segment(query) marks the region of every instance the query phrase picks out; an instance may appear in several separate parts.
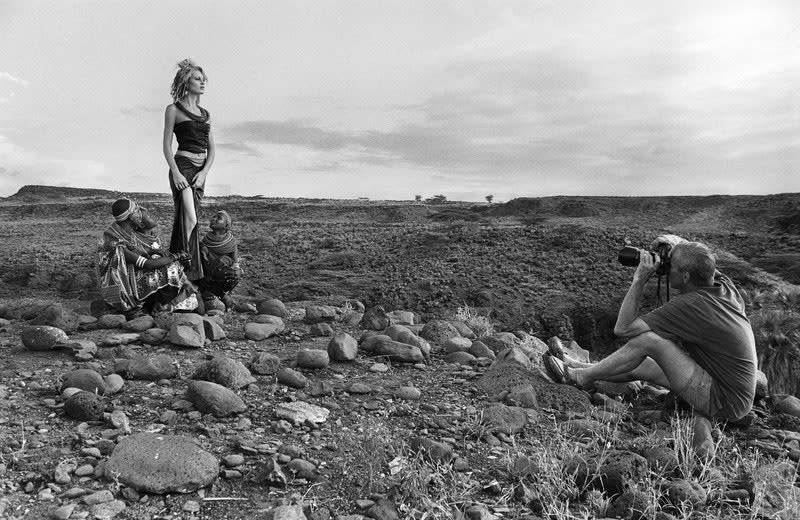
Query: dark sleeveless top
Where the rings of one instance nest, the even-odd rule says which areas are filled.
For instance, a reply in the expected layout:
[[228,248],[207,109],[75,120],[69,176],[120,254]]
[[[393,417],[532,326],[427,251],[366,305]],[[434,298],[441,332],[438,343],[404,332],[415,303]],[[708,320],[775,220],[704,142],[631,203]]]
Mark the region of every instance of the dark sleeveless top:
[[173,129],[178,143],[178,150],[187,151],[193,153],[202,153],[207,151],[210,126],[208,122],[210,115],[208,111],[201,107],[200,108],[202,116],[199,116],[187,110],[180,102],[176,101],[174,105],[190,119],[175,124]]

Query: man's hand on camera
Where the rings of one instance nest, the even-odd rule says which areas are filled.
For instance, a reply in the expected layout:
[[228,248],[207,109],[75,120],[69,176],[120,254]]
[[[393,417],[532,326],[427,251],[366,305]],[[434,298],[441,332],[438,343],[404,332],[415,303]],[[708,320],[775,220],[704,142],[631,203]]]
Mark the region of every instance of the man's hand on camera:
[[687,241],[686,240],[676,235],[672,234],[666,234],[658,236],[652,243],[651,246],[651,250],[656,250],[660,244],[668,244],[670,247],[670,252],[673,247],[679,243]]
[[649,251],[644,250],[640,250],[639,263],[634,274],[634,282],[643,282],[649,279],[652,274],[656,272],[661,262],[661,260],[657,254],[655,260]]

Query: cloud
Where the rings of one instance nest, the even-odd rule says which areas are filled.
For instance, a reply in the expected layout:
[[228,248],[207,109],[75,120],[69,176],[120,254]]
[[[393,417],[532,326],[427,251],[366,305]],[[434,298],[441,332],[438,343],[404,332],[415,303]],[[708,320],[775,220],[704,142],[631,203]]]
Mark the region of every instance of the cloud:
[[28,184],[61,185],[66,184],[59,179],[70,179],[70,183],[84,187],[107,187],[108,179],[107,169],[104,163],[93,160],[71,159],[44,157],[34,153],[11,142],[4,136],[0,134],[0,164],[4,165],[3,173],[0,177],[0,196],[7,196],[13,194],[21,187]]
[[214,143],[217,148],[229,150],[241,153],[245,155],[260,157],[262,154],[254,147],[241,142],[225,142],[221,143]]
[[30,81],[20,78],[16,77],[4,71],[0,71],[0,80],[2,80],[23,86],[28,86]]

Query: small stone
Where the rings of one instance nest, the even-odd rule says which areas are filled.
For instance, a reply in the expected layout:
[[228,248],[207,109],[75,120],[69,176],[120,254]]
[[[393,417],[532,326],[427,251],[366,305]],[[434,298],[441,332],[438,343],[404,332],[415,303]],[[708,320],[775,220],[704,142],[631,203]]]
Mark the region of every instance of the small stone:
[[106,394],[111,395],[120,392],[124,385],[124,379],[118,374],[110,374],[104,378],[106,386]]
[[232,468],[240,466],[244,463],[244,456],[241,454],[232,454],[225,456],[222,460],[224,465],[229,468]]
[[277,377],[278,382],[287,386],[294,388],[304,388],[308,382],[307,378],[302,373],[287,367],[283,367],[278,370]]
[[30,350],[50,350],[58,345],[67,343],[69,339],[66,333],[62,330],[51,326],[41,325],[39,326],[28,327],[21,332],[21,339],[24,346]]
[[249,368],[253,373],[261,375],[272,375],[276,373],[280,364],[280,359],[273,354],[262,352],[256,352],[251,359],[249,363]]
[[329,354],[327,351],[316,349],[300,349],[297,354],[297,366],[302,368],[319,369],[327,367],[329,363]]
[[98,318],[97,324],[97,328],[102,329],[107,329],[122,328],[127,322],[126,317],[122,314],[106,314]]
[[389,366],[383,363],[375,363],[370,366],[370,371],[372,372],[381,373],[385,373],[389,371]]
[[69,484],[71,481],[71,475],[74,471],[76,469],[77,465],[73,462],[64,461],[59,463],[56,467],[54,471],[54,479],[55,483],[60,485]]
[[289,403],[280,403],[276,405],[275,412],[277,417],[286,419],[295,424],[304,424],[309,423],[316,424],[320,424],[326,421],[330,412],[327,408],[325,408],[301,401],[297,401]]
[[53,520],[65,520],[69,519],[73,512],[76,507],[76,504],[67,504],[57,508],[50,512],[50,518]]
[[91,507],[91,512],[95,520],[108,520],[114,518],[125,510],[126,506],[124,502],[120,500],[115,500],[110,502],[95,505]]
[[409,386],[404,386],[399,388],[395,394],[397,398],[408,400],[413,400],[415,401],[421,399],[421,391],[417,388]]
[[79,477],[93,475],[95,470],[91,464],[86,464],[79,467],[75,470],[74,474]]
[[66,415],[74,419],[84,421],[97,421],[103,418],[104,405],[100,398],[95,394],[87,391],[80,391],[70,396],[66,401],[64,408]]
[[102,490],[90,494],[83,497],[82,500],[83,503],[89,506],[113,501],[114,497],[110,490]]
[[355,360],[358,352],[358,343],[352,336],[344,332],[339,332],[333,336],[328,344],[327,349],[330,359],[337,361],[344,361],[346,362]]
[[182,510],[189,513],[196,513],[200,511],[200,502],[193,500],[188,500],[182,505]]

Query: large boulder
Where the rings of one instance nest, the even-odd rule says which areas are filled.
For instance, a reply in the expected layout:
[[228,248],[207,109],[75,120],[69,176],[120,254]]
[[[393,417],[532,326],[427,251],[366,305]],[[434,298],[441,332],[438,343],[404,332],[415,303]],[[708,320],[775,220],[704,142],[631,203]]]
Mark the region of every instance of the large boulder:
[[275,316],[282,318],[288,317],[288,312],[284,304],[281,300],[272,298],[274,299],[267,299],[259,302],[256,306],[258,314],[263,314]]
[[377,306],[369,309],[363,314],[361,321],[361,327],[368,330],[383,330],[391,324],[391,320],[382,306]]
[[264,322],[251,322],[246,324],[244,330],[246,338],[255,341],[262,341],[282,332],[285,328],[284,322],[280,317],[268,315],[257,315],[259,316],[268,317],[270,321]]
[[208,381],[213,382],[234,390],[244,387],[257,381],[250,372],[241,362],[222,356],[215,356],[214,358],[201,364],[193,374],[192,379]]
[[215,456],[201,448],[190,438],[181,436],[146,433],[137,433],[123,439],[118,443],[104,467],[104,473],[107,478],[131,487],[140,492],[159,494],[178,492],[183,493],[192,492],[212,484],[217,478],[219,471],[219,464]]
[[483,337],[481,341],[488,346],[496,355],[507,349],[520,346],[523,342],[512,333],[508,332],[501,332]]
[[222,339],[226,339],[227,335],[221,325],[221,320],[217,320],[204,316],[203,321],[205,337],[211,341],[217,341]]
[[124,329],[135,332],[143,332],[147,330],[155,327],[155,320],[149,315],[143,315],[126,322],[123,326]]
[[526,412],[523,408],[514,406],[507,406],[503,404],[493,404],[484,409],[482,418],[482,422],[490,431],[508,434],[515,434],[522,431],[528,422],[528,416]]
[[197,314],[191,313],[179,313],[175,315],[168,337],[170,343],[179,346],[193,348],[202,348],[205,343],[205,329],[203,317]]
[[48,350],[52,349],[66,343],[69,339],[67,335],[62,329],[55,327],[43,325],[26,327],[21,333],[21,339],[23,344],[27,349],[39,351]]
[[378,335],[367,338],[361,345],[361,349],[375,356],[385,356],[394,361],[412,363],[416,363],[424,361],[424,356],[420,348],[407,344],[398,342],[385,335]]
[[341,332],[333,336],[328,344],[327,349],[330,359],[337,361],[354,361],[358,352],[358,345],[355,339],[347,333]]
[[78,314],[65,308],[61,303],[54,303],[46,306],[30,323],[32,325],[46,325],[58,328],[68,332],[72,332],[77,330],[79,323]]
[[272,375],[276,374],[280,365],[280,358],[273,354],[265,352],[255,352],[253,355],[248,365],[251,371],[259,375]]
[[300,350],[297,352],[296,363],[299,368],[318,369],[328,367],[330,360],[327,350],[305,348]]
[[91,393],[95,393],[100,395],[104,395],[106,391],[106,386],[105,379],[97,371],[90,369],[77,369],[63,375],[60,391],[62,391],[66,388],[77,388]]
[[198,410],[204,413],[210,413],[217,417],[223,417],[243,412],[246,410],[246,406],[240,397],[227,387],[212,382],[204,381],[191,381],[187,387],[186,398],[189,402],[193,403]]
[[387,314],[388,316],[393,323],[403,325],[414,325],[415,318],[413,311],[399,310],[395,310]]
[[66,399],[64,406],[64,410],[67,416],[73,419],[81,421],[95,421],[102,420],[105,407],[104,403],[98,395],[94,393],[86,391],[78,391]]
[[154,356],[147,356],[139,355],[129,359],[118,359],[115,363],[115,372],[124,375],[127,379],[138,380],[146,380],[155,381],[163,379],[171,379],[177,377],[178,373],[178,368],[175,360],[165,354],[158,354]]
[[460,335],[457,329],[450,323],[444,320],[433,320],[427,323],[426,323],[420,333],[421,337],[437,344],[442,344],[449,339]]
[[336,308],[328,305],[308,305],[305,310],[305,321],[310,324],[322,322],[332,322],[336,317]]
[[431,348],[429,342],[415,334],[411,329],[406,326],[400,325],[391,325],[384,330],[383,334],[388,336],[392,339],[396,341],[417,347],[422,351],[423,355],[428,356],[430,353]]

